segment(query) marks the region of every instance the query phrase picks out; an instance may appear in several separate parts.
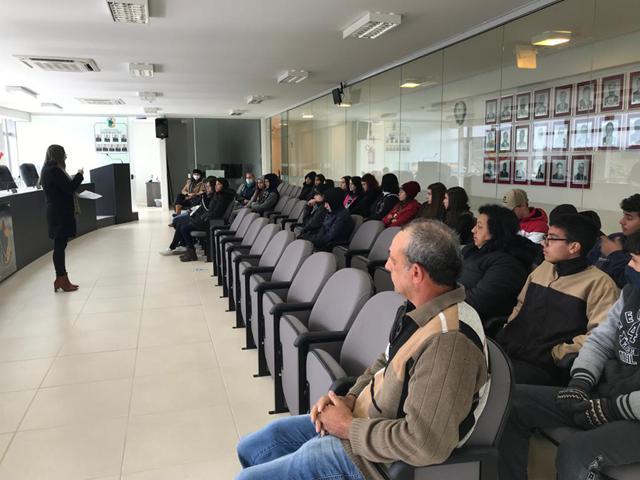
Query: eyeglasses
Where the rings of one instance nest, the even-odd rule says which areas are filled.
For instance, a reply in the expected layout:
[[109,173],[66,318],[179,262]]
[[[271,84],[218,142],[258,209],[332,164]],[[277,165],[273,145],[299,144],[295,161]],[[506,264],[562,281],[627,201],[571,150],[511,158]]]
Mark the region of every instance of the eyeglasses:
[[546,243],[553,241],[560,241],[569,242],[572,241],[567,238],[553,237],[549,237],[549,236],[545,234],[542,238],[543,242]]

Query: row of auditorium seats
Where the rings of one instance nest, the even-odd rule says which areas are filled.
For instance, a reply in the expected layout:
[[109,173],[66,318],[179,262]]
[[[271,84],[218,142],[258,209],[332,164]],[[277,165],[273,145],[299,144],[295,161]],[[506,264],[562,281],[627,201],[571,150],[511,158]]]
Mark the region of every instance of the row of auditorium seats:
[[[384,268],[391,242],[401,228],[386,228],[378,221],[363,222],[362,217],[354,216],[355,227],[349,243],[335,248],[333,253],[313,252],[313,245],[308,240],[296,240],[293,230],[299,222],[305,202],[296,198],[297,187],[281,185],[281,197],[273,212],[266,212],[262,217],[246,208],[239,210],[230,224],[219,223],[211,226],[207,242],[215,276],[229,302],[229,310],[236,313],[236,327],[245,327],[246,349],[258,348],[257,376],[272,376],[274,383],[274,413],[306,413],[317,399],[331,388],[338,393],[367,368],[386,347],[389,329],[405,299],[394,292],[388,271]],[[430,475],[421,478],[481,478],[497,478],[497,441],[507,414],[512,382],[510,367],[503,351],[489,340],[492,386],[488,405],[466,447],[458,450],[444,465],[418,469],[398,462],[387,468],[389,479],[415,478],[419,471]]]

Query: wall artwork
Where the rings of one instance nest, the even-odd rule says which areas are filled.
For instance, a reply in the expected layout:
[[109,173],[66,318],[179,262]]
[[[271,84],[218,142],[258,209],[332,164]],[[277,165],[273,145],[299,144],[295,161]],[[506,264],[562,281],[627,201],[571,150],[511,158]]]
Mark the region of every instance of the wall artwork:
[[560,187],[567,187],[568,163],[568,158],[565,154],[564,156],[551,156],[549,164],[549,186]]
[[591,155],[573,155],[571,163],[571,179],[570,184],[571,188],[585,189],[589,189],[591,185],[592,157]]

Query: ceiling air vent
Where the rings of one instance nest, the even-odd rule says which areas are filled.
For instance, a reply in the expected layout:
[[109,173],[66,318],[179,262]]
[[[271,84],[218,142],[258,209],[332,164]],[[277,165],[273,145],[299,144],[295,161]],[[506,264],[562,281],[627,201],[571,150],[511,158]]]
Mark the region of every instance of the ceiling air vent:
[[122,99],[118,98],[114,99],[110,99],[88,98],[76,98],[79,102],[87,105],[100,106],[120,105],[124,105],[126,103]]
[[95,61],[91,59],[81,58],[57,57],[15,55],[14,57],[30,68],[56,72],[98,72],[100,70]]
[[107,0],[107,3],[114,22],[122,23],[145,24],[149,22],[149,9],[148,0],[129,0],[123,1],[111,0]]

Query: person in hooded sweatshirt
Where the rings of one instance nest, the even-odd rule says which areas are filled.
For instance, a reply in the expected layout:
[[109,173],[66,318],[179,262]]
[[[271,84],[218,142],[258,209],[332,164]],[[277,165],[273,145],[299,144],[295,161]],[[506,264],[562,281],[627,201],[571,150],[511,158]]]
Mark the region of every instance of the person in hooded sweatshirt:
[[251,210],[262,215],[265,212],[272,211],[279,199],[279,193],[277,189],[279,182],[277,175],[271,173],[264,175],[265,192],[260,203],[252,203]]
[[480,206],[477,222],[472,231],[473,241],[462,249],[463,263],[462,270],[458,282],[465,287],[466,297],[465,301],[477,311],[483,323],[495,317],[508,316],[516,304],[518,296],[530,272],[537,253],[536,244],[518,234],[520,224],[515,214],[507,208],[497,205]]
[[421,205],[415,198],[420,191],[420,184],[414,181],[410,181],[403,184],[400,190],[399,197],[400,200],[386,216],[382,220],[386,228],[387,227],[399,227],[408,223],[416,217],[421,207]]
[[298,199],[308,201],[313,197],[313,190],[315,185],[316,173],[315,171],[311,171],[305,175],[303,184],[302,189],[298,198]]
[[313,205],[306,205],[304,213],[301,231],[298,235],[298,238],[308,240],[314,237],[322,227],[325,217],[328,212],[324,204],[324,194],[328,187],[324,183],[314,188]]
[[351,234],[354,227],[354,223],[348,210],[342,205],[343,195],[339,188],[332,188],[325,191],[324,196],[324,206],[327,211],[323,224],[320,230],[310,239],[317,251],[331,251],[337,245],[347,242]]
[[400,201],[399,194],[400,188],[398,178],[394,173],[387,173],[382,178],[381,186],[382,194],[374,204],[371,209],[371,213],[368,218],[370,220],[382,220],[396,205]]

